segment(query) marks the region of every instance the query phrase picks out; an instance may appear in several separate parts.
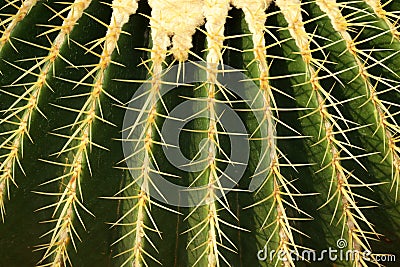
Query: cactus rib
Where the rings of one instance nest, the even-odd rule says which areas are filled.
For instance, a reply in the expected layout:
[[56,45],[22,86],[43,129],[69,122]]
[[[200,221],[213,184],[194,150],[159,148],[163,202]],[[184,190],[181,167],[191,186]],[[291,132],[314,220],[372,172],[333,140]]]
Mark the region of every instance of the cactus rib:
[[[74,123],[69,127],[76,128],[71,136],[54,134],[68,139],[65,145],[57,154],[59,156],[68,152],[72,158],[72,164],[66,164],[65,167],[70,168],[70,172],[52,181],[55,181],[59,179],[68,180],[67,185],[64,190],[60,195],[58,203],[44,207],[43,209],[55,206],[53,216],[57,216],[56,225],[48,234],[53,233],[49,244],[43,245],[46,250],[41,262],[53,255],[52,266],[64,266],[69,258],[67,249],[69,242],[74,243],[74,234],[79,238],[74,226],[74,217],[78,218],[81,225],[85,228],[84,223],[78,212],[78,206],[87,212],[91,214],[83,205],[82,191],[80,187],[83,171],[85,164],[90,168],[90,164],[88,160],[88,149],[93,145],[99,146],[92,142],[92,128],[93,122],[97,119],[106,122],[102,117],[101,104],[100,98],[103,93],[108,96],[103,87],[105,73],[111,62],[111,55],[116,48],[119,37],[122,31],[122,26],[129,21],[129,16],[135,13],[137,9],[137,2],[128,1],[114,0],[112,4],[113,13],[110,24],[107,28],[106,36],[99,42],[104,44],[99,62],[79,84],[92,74],[96,73],[93,88],[81,110],[77,111],[78,115]],[[83,10],[89,6],[90,1],[80,1],[73,4],[79,7],[71,10],[74,18],[83,14]],[[67,20],[64,29],[72,30],[75,21]],[[70,110],[70,108],[59,106],[57,107]],[[100,116],[95,113],[100,112]],[[78,195],[80,193],[80,200]]]
[[[40,68],[40,73],[35,75],[38,79],[21,95],[11,95],[18,99],[7,110],[10,114],[0,121],[0,124],[6,123],[15,124],[19,127],[11,133],[13,134],[1,144],[0,148],[5,148],[11,152],[2,156],[5,158],[0,167],[0,201],[1,213],[3,220],[5,211],[4,204],[5,187],[8,191],[10,180],[15,184],[14,177],[15,162],[18,162],[19,168],[23,169],[19,161],[19,155],[23,153],[23,148],[24,136],[29,136],[30,121],[35,110],[41,113],[38,105],[41,92],[45,86],[48,86],[46,80],[54,65],[55,60],[60,56],[60,50],[67,37],[72,30],[72,25],[74,25],[82,15],[84,10],[88,7],[90,1],[83,1],[79,0],[71,5],[67,10],[71,10],[61,26],[59,27],[60,31],[55,40],[50,48],[39,47],[49,51],[48,55],[42,59],[23,75],[13,82],[13,87],[19,84],[15,84],[26,75],[33,74],[34,69]],[[19,118],[17,124],[11,120],[13,118]],[[20,102],[26,102],[26,105],[19,105]],[[8,93],[7,91],[1,90],[1,92]],[[22,113],[21,119],[18,115]]]
[[[332,179],[337,183],[331,197],[331,192],[328,193],[328,198],[324,206],[337,197],[336,207],[341,210],[342,215],[340,216],[343,221],[343,230],[348,229],[348,237],[351,242],[349,245],[354,249],[360,251],[363,249],[368,250],[369,246],[368,240],[364,230],[360,227],[360,222],[364,222],[373,233],[376,234],[375,230],[356,203],[354,198],[355,194],[352,191],[350,182],[348,181],[349,177],[354,177],[350,172],[343,167],[340,161],[344,159],[340,154],[341,149],[357,161],[358,161],[345,146],[345,143],[337,140],[335,136],[334,126],[338,127],[328,111],[326,106],[324,97],[331,101],[328,95],[318,81],[318,72],[312,65],[313,59],[309,45],[310,40],[304,28],[301,13],[301,2],[296,0],[292,1],[283,1],[277,0],[276,2],[288,24],[288,28],[300,51],[300,53],[307,67],[307,76],[317,99],[318,107],[316,111],[320,113],[321,121],[323,129],[325,133],[321,140],[326,140],[328,144],[325,156],[330,154],[329,158],[333,158],[330,164],[332,168]],[[356,257],[356,262],[361,261],[356,264],[364,264],[363,257]],[[360,186],[368,186],[357,178],[354,178],[361,183]],[[339,129],[338,133],[344,134],[343,130]],[[329,167],[329,165],[322,167],[325,168]],[[335,214],[333,214],[332,219],[334,218]],[[334,184],[332,180],[331,186]]]
[[[341,6],[334,0],[317,0],[316,2],[320,7],[329,17],[334,28],[341,36],[346,43],[347,50],[352,54],[357,65],[360,77],[363,79],[367,90],[366,94],[371,102],[372,102],[377,112],[376,119],[378,127],[377,130],[381,129],[385,137],[388,144],[388,151],[384,158],[388,157],[391,159],[393,166],[392,181],[392,188],[396,187],[396,200],[398,196],[400,177],[399,178],[400,170],[400,158],[397,152],[398,148],[396,144],[396,140],[394,136],[399,133],[399,129],[396,125],[396,123],[389,111],[379,98],[379,94],[369,79],[370,75],[368,71],[368,67],[363,64],[359,55],[359,51],[356,47],[355,43],[348,32],[348,23],[341,13],[339,7]],[[365,1],[371,4],[375,4],[374,8],[375,12],[379,12],[377,10],[382,8],[378,2],[379,1]],[[388,119],[394,120],[394,123],[389,123]]]

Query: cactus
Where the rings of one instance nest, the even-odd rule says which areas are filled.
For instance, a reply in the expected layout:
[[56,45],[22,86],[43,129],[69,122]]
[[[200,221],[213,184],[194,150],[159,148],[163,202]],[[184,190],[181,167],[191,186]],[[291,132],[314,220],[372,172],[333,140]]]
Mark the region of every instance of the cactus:
[[398,30],[400,6],[396,1],[359,0],[355,1],[327,0],[203,0],[167,1],[111,0],[103,2],[91,0],[69,0],[64,2],[37,0],[0,0],[0,215],[0,266],[350,266],[398,266],[400,241],[400,147],[396,145],[399,138],[400,34]]

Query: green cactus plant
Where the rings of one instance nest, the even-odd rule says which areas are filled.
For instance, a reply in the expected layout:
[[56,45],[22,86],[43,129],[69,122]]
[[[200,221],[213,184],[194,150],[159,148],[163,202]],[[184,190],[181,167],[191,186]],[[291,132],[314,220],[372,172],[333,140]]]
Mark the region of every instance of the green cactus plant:
[[[400,104],[400,63],[399,3],[395,1],[360,0],[352,1],[328,0],[205,0],[165,1],[110,0],[103,2],[88,0],[69,0],[62,2],[50,0],[0,0],[0,215],[0,266],[349,266],[399,266],[400,228],[400,149],[398,145]],[[178,138],[166,125],[175,121],[180,125]],[[184,117],[175,116],[174,109],[186,103]],[[173,164],[181,155],[188,160],[181,164]]]

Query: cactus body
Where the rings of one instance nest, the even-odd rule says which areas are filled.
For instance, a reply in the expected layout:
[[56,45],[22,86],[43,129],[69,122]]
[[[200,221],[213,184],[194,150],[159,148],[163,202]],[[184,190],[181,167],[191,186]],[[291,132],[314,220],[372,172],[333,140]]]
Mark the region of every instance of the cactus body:
[[[398,145],[400,104],[400,60],[399,5],[396,1],[282,0],[202,0],[164,1],[111,0],[104,2],[89,0],[66,1],[0,0],[0,215],[0,266],[340,266],[398,265],[400,241],[400,149]],[[336,250],[333,254],[324,254],[328,249]]]

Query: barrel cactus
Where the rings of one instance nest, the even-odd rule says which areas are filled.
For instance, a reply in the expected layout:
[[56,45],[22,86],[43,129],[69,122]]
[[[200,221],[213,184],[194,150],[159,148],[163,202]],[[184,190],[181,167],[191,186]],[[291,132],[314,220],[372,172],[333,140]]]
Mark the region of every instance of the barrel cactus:
[[398,266],[400,241],[400,148],[396,145],[399,139],[400,89],[400,34],[398,30],[400,6],[397,1],[285,0],[142,0],[68,0],[61,2],[50,0],[0,0],[0,215],[0,266],[371,266]]

